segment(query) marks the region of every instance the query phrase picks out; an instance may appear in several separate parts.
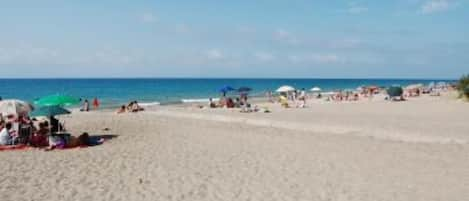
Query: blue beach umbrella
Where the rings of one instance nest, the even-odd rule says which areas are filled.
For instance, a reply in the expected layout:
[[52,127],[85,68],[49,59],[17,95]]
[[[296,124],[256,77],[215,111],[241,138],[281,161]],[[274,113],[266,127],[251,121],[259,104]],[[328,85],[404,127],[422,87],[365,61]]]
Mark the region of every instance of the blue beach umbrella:
[[253,89],[249,87],[241,87],[236,90],[241,93],[246,93],[251,91]]
[[228,85],[226,85],[219,89],[219,92],[224,93],[224,94],[230,91],[236,90],[234,88]]

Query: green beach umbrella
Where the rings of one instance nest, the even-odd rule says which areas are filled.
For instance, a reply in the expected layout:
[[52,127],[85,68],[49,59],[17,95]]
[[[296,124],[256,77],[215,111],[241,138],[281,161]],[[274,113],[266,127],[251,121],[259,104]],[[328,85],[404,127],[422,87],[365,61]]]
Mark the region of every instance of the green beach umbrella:
[[41,106],[66,106],[78,104],[80,101],[79,99],[71,96],[61,95],[50,95],[52,96],[47,96],[39,99],[34,102],[36,105]]
[[59,106],[43,106],[45,107],[41,107],[30,114],[32,115],[30,116],[46,116],[48,117],[53,116],[66,114],[70,114],[71,113],[70,111]]

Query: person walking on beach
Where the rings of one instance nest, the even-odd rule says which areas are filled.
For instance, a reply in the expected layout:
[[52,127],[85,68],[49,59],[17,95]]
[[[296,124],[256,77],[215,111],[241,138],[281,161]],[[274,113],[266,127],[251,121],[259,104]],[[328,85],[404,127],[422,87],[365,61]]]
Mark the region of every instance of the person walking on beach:
[[97,98],[96,96],[93,101],[93,105],[95,111],[96,110],[99,108],[100,103],[98,99]]
[[80,111],[88,112],[89,110],[89,103],[87,99],[84,100],[86,101],[84,101],[82,109]]

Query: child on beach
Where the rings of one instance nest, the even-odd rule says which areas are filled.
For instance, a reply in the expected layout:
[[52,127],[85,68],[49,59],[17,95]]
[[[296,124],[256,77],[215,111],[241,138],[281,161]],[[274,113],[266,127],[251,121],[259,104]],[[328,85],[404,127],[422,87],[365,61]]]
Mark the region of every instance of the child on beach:
[[99,100],[95,97],[93,101],[93,106],[95,110],[97,110],[100,104]]

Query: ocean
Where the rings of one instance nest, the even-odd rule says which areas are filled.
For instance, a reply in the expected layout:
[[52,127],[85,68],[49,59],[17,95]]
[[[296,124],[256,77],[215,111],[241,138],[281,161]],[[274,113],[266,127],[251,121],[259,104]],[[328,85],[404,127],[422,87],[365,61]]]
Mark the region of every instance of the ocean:
[[304,88],[309,89],[315,86],[319,87],[325,91],[330,91],[344,89],[354,89],[360,86],[369,85],[385,86],[398,85],[403,86],[416,83],[420,83],[427,84],[431,82],[453,82],[456,80],[412,79],[188,79],[152,78],[140,79],[0,79],[0,96],[4,99],[19,99],[33,102],[36,99],[45,96],[55,94],[64,94],[91,100],[96,97],[100,100],[103,106],[108,107],[114,107],[135,100],[144,105],[159,104],[172,104],[195,101],[220,96],[219,89],[226,85],[232,86],[233,88],[244,87],[249,87],[254,90],[249,95],[256,96],[262,96],[268,91],[275,91],[280,85],[290,85],[298,89]]

